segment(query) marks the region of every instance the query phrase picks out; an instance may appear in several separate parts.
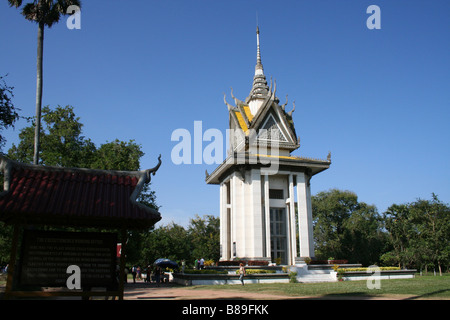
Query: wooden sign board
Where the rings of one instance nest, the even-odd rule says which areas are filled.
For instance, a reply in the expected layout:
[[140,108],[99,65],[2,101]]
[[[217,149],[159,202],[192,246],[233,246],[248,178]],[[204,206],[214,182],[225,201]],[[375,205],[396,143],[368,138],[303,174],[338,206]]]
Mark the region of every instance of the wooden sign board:
[[116,233],[86,232],[64,232],[46,231],[24,230],[21,265],[19,279],[20,284],[25,286],[58,287],[66,287],[67,280],[73,274],[67,270],[71,266],[78,266],[79,272],[81,289],[88,289],[94,287],[106,287],[112,289],[117,288],[116,263],[117,237]]

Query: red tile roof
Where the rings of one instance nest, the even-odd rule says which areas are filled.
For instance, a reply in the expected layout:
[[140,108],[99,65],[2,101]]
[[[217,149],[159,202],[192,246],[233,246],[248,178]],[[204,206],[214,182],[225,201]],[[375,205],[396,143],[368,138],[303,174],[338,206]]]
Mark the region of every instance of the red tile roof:
[[0,156],[1,168],[4,173],[5,191],[0,194],[0,220],[9,223],[17,223],[74,226],[86,226],[106,228],[149,228],[162,218],[159,212],[135,201],[144,184],[149,182],[151,173],[155,174],[161,163],[153,169],[142,171],[113,171],[52,167],[19,163]]

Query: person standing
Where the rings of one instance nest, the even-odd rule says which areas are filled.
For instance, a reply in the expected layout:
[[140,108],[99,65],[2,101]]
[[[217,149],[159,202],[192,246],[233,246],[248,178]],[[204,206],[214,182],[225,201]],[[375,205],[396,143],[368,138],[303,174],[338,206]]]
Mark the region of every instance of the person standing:
[[137,278],[140,280],[142,280],[141,269],[139,265],[136,270],[137,274]]
[[146,282],[150,283],[151,281],[151,267],[150,263],[147,267],[146,277],[145,282]]
[[132,270],[133,283],[136,283],[136,275],[137,269],[135,265],[134,267],[133,265]]
[[157,285],[158,288],[160,285],[161,270],[159,266],[156,266],[155,271],[155,278]]
[[202,257],[200,260],[200,269],[201,271],[204,267],[204,260]]
[[182,261],[182,272],[183,274],[185,270],[185,266],[186,264],[184,258]]
[[244,263],[240,263],[239,273],[240,277],[239,275],[239,279],[241,282],[243,286],[244,284],[245,268],[243,264]]

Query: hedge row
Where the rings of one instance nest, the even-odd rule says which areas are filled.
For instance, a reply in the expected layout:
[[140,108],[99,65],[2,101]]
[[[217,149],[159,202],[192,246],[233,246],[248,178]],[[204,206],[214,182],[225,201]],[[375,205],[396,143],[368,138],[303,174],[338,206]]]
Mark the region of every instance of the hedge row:
[[[361,271],[367,271],[368,269],[373,270],[374,270],[374,268],[370,268],[366,267],[364,268],[339,268],[338,271],[343,272]],[[379,267],[380,270],[383,271],[398,270],[402,270],[398,267]]]
[[262,260],[230,260],[226,261],[219,261],[218,264],[220,266],[239,266],[241,262],[245,267],[245,265],[252,266],[266,266],[270,263],[268,261]]
[[187,274],[227,274],[227,271],[214,270],[208,269],[199,270],[195,269],[185,269],[184,273]]

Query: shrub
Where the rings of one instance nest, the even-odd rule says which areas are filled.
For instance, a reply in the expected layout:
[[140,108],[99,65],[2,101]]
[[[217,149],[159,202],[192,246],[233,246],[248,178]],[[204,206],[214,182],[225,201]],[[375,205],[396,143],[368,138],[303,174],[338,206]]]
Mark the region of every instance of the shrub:
[[289,275],[289,282],[292,283],[297,283],[297,272],[290,272]]
[[187,274],[227,274],[227,271],[214,270],[206,269],[202,270],[190,269],[186,269],[184,273]]
[[214,260],[206,260],[204,263],[205,266],[214,266],[215,264]]

